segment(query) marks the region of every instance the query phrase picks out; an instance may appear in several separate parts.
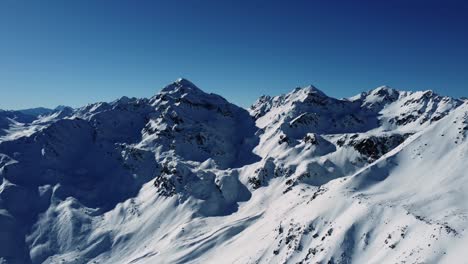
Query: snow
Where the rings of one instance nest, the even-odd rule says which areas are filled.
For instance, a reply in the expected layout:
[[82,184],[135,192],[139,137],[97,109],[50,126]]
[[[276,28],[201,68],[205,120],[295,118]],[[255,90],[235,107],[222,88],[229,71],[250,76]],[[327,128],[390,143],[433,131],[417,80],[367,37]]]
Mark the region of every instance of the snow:
[[109,103],[102,102],[75,109],[60,107],[47,114],[35,116],[9,111],[0,111],[0,243],[0,263],[379,263],[461,263],[466,260],[468,216],[468,178],[466,174],[468,121],[468,102],[438,95],[431,91],[417,92],[399,91],[385,86],[345,99],[331,98],[313,86],[297,88],[285,95],[260,97],[248,111],[230,103],[219,95],[207,94],[187,79],[179,79],[148,100],[124,97]]

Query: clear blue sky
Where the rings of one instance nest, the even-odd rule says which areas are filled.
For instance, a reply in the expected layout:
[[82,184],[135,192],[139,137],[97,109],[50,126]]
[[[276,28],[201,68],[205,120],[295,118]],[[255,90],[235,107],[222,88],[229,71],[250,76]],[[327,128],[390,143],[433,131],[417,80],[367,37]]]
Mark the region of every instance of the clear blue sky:
[[431,89],[444,95],[468,97],[468,1],[442,0],[343,1],[331,0],[324,1],[208,0],[162,0],[158,1],[84,0],[75,1],[53,0],[0,0],[0,109],[14,109],[38,106],[54,107],[59,104],[78,106],[97,101],[110,101],[122,96],[148,97],[158,92],[161,87],[180,77],[188,78],[205,91],[217,93],[237,104],[248,106],[261,94],[275,95],[286,92],[298,86],[313,84],[331,96],[345,97],[386,84],[398,89],[409,90]]

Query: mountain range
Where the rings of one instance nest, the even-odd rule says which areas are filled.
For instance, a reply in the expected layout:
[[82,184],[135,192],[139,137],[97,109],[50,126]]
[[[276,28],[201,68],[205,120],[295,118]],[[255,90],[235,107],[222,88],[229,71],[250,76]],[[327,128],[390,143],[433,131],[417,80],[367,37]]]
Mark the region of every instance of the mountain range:
[[332,98],[313,86],[299,87],[284,95],[260,97],[248,110],[235,105],[218,95],[206,93],[186,79],[180,79],[165,87],[153,97],[140,99],[123,97],[113,102],[99,102],[75,109],[61,106],[55,109],[38,108],[18,111],[0,111],[0,263],[298,263],[468,263],[468,139],[468,100],[442,96],[430,91],[400,91],[384,86],[344,99]]

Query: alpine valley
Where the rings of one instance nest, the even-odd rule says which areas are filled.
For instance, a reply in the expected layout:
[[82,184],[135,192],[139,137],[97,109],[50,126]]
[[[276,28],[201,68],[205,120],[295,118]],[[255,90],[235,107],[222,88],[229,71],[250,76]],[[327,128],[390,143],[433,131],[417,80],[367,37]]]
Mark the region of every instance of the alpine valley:
[[248,110],[230,103],[219,95],[205,93],[188,80],[180,78],[149,99],[122,98],[110,103],[101,102],[74,109],[62,106],[55,109],[38,108],[19,111],[0,111],[0,263],[118,263],[133,264],[156,263],[437,263],[468,263],[468,100],[445,97],[430,91],[411,92],[395,90],[384,86],[346,99],[334,99],[312,86],[297,88],[285,95],[260,97]]

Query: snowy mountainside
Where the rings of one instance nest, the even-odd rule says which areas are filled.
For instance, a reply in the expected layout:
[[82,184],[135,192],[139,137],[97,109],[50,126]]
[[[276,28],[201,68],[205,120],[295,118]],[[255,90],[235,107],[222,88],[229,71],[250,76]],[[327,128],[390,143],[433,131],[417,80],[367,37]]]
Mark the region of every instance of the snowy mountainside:
[[150,103],[155,111],[144,130],[143,139],[139,146],[145,149],[158,149],[158,152],[170,152],[187,160],[202,162],[209,159],[213,160],[216,165],[223,168],[230,167],[237,167],[247,163],[251,163],[258,158],[251,154],[251,150],[257,143],[255,122],[246,110],[230,103],[218,95],[205,93],[187,80],[183,79],[166,87],[156,96],[150,99]]
[[465,171],[468,149],[468,102],[438,95],[432,92],[406,92],[382,87],[345,99],[331,98],[313,86],[297,88],[285,95],[260,97],[248,111],[229,102],[220,96],[206,93],[186,79],[179,79],[148,99],[122,98],[109,103],[101,102],[74,109],[64,108],[27,119],[18,113],[0,112],[0,180],[0,263],[463,263],[468,256],[463,249],[468,245],[468,209],[467,205],[468,177]]
[[38,124],[44,124],[57,119],[64,118],[73,112],[72,108],[64,106],[60,106],[54,109],[42,108],[36,108],[20,110],[10,110],[6,111],[0,109],[0,141],[28,135],[39,129],[45,127]]

